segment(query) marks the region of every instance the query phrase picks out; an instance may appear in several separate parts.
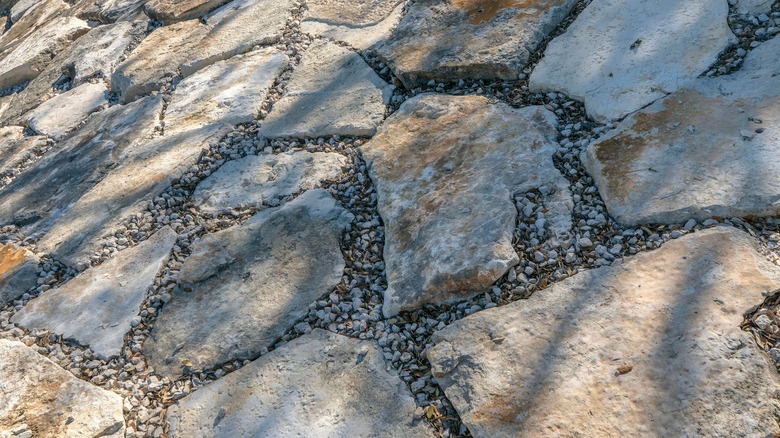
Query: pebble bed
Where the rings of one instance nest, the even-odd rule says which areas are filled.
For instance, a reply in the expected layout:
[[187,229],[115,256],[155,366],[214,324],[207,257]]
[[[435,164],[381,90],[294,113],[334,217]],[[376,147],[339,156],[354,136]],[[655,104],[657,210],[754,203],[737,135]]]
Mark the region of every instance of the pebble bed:
[[[189,254],[192,243],[207,234],[243,223],[257,209],[238,209],[216,216],[201,214],[190,200],[196,185],[228,161],[255,154],[275,154],[292,150],[323,151],[340,153],[349,159],[341,179],[325,183],[325,188],[357,218],[340,243],[346,266],[340,284],[309,306],[309,313],[261,355],[317,327],[361,339],[375,339],[385,356],[408,385],[418,404],[418,415],[427,419],[441,437],[471,437],[432,375],[424,350],[432,346],[431,335],[445,326],[472,313],[529,297],[537,290],[585,270],[621,261],[623,257],[658,248],[669,240],[724,222],[754,235],[767,259],[780,265],[780,219],[723,218],[669,225],[650,225],[626,229],[611,219],[592,180],[579,162],[579,152],[614,125],[599,125],[587,119],[582,103],[557,93],[531,94],[526,80],[544,50],[544,44],[533,56],[521,79],[513,82],[461,81],[450,83],[428,83],[426,87],[406,91],[373,52],[361,54],[377,73],[397,87],[386,112],[391,115],[407,98],[426,91],[456,95],[477,94],[515,106],[542,105],[557,115],[559,123],[559,147],[553,163],[568,178],[574,203],[571,233],[554,237],[547,227],[542,191],[515,194],[518,216],[514,244],[521,261],[486,292],[475,291],[475,297],[451,304],[431,305],[387,319],[382,317],[382,295],[387,286],[383,265],[384,227],[377,210],[377,195],[358,149],[368,139],[331,137],[305,140],[279,139],[270,142],[257,138],[257,130],[275,102],[282,96],[291,71],[313,39],[299,30],[304,3],[297,3],[289,18],[287,30],[277,46],[292,59],[288,69],[275,84],[255,124],[241,125],[201,154],[197,164],[152,202],[144,213],[128,219],[92,258],[92,265],[98,265],[117,252],[140,243],[166,224],[179,234],[172,255],[150,289],[118,358],[101,362],[91,350],[46,332],[25,331],[8,320],[33,297],[72,278],[77,272],[45,256],[42,260],[37,287],[0,310],[0,337],[20,340],[83,380],[123,395],[128,437],[167,437],[166,408],[178,399],[248,364],[248,360],[231,362],[210,370],[190,370],[186,376],[174,381],[156,376],[140,353],[161,308],[171,299],[178,272]],[[703,75],[714,77],[738,70],[747,51],[779,33],[780,2],[775,2],[771,15],[748,18],[731,13],[728,20],[740,43],[730,49]],[[746,318],[744,328],[753,330],[757,339],[780,368],[780,317],[773,312],[780,307],[780,292],[770,297]],[[35,250],[35,239],[24,235],[17,227],[0,227],[0,243],[10,242]],[[547,41],[562,33],[589,2],[581,0],[567,19]],[[267,207],[279,206],[296,196],[268,201]],[[175,89],[175,81],[159,91],[166,97]],[[0,187],[14,177],[1,175]],[[32,160],[14,171],[21,172]],[[39,158],[47,149],[35,152]]]

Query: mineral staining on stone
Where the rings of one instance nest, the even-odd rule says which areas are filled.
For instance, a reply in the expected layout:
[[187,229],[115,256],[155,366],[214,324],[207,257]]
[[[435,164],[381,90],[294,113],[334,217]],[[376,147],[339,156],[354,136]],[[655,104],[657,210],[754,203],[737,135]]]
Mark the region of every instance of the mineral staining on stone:
[[377,134],[362,149],[378,194],[378,208],[386,226],[386,244],[384,252],[388,281],[383,310],[386,317],[432,302],[442,302],[462,298],[488,287],[520,260],[511,244],[517,214],[512,195],[543,186],[551,188],[555,199],[562,200],[548,216],[564,218],[557,232],[562,234],[569,230],[571,205],[566,180],[553,165],[552,156],[556,148],[556,123],[552,114],[540,106],[516,110],[504,104],[490,104],[485,98],[476,96],[460,97],[426,94],[410,99],[384,123]]
[[0,244],[0,306],[11,300],[16,299],[25,293],[32,287],[36,285],[37,277],[37,271],[39,260],[33,253],[25,249],[12,244]]

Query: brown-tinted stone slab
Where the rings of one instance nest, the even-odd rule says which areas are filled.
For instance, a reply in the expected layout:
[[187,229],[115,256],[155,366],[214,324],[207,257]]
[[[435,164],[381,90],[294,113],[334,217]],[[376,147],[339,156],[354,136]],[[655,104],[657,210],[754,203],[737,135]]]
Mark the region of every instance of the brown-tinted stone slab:
[[386,366],[381,352],[373,342],[358,340],[316,329],[310,333],[288,343],[228,376],[189,395],[170,408],[168,418],[172,437],[232,438],[305,436],[314,438],[337,437],[384,437],[411,438],[434,437],[433,431],[415,411],[415,402],[402,380]]
[[66,134],[78,126],[92,113],[99,110],[108,105],[107,90],[103,83],[87,83],[74,88],[43,103],[30,113],[28,120],[28,126],[37,133],[46,135],[58,141]]
[[752,237],[733,228],[719,228],[691,234],[667,243],[657,251],[642,253],[619,265],[582,272],[535,293],[530,299],[472,314],[433,335],[436,345],[427,351],[434,376],[474,437],[521,436],[700,436],[763,436],[780,432],[776,419],[779,409],[775,396],[780,388],[777,372],[749,334],[740,329],[744,312],[762,301],[762,293],[780,288],[780,268],[765,260]]
[[386,1],[380,0],[351,0],[347,1],[327,0],[315,0],[307,2],[307,6],[301,26],[302,32],[346,42],[351,46],[360,50],[367,50],[388,38],[392,30],[398,23],[402,17],[403,1],[399,0]]
[[297,321],[308,313],[309,305],[323,295],[330,293],[340,280],[344,269],[344,262],[339,245],[342,231],[355,218],[322,189],[313,189],[279,208],[263,210],[244,224],[206,236],[195,243],[179,274],[179,288],[157,318],[151,335],[144,344],[144,354],[157,373],[170,376],[180,376],[184,364],[196,369],[210,368],[237,359],[254,359]]
[[20,342],[0,339],[0,424],[0,433],[18,429],[20,434],[31,433],[26,436],[45,437],[99,437],[120,438],[125,436],[122,397],[110,391],[101,389],[77,378],[54,363]]
[[37,284],[37,271],[39,260],[33,253],[25,249],[12,244],[0,244],[0,306],[11,300],[17,299]]
[[518,213],[512,199],[514,194],[545,186],[549,188],[550,222],[557,223],[555,232],[563,234],[571,227],[571,202],[567,181],[553,165],[552,157],[556,149],[557,123],[553,114],[541,107],[514,109],[504,104],[492,104],[480,96],[459,97],[431,94],[423,94],[406,101],[382,126],[377,133],[362,149],[378,194],[378,208],[386,227],[386,242],[384,250],[388,287],[385,294],[383,311],[386,317],[432,302],[443,302],[463,298],[488,287],[520,260],[511,243]]
[[187,20],[200,17],[215,8],[229,1],[230,0],[149,0],[144,7],[144,11],[148,16],[165,24],[170,24],[179,21]]
[[577,1],[570,0],[420,0],[413,3],[404,17],[386,41],[377,47],[377,51],[408,89],[431,81],[456,81],[460,79],[517,79],[530,55],[567,15]]

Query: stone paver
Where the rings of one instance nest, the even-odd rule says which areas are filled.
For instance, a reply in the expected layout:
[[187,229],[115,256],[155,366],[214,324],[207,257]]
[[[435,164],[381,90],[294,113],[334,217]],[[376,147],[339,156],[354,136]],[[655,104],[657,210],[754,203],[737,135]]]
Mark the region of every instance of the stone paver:
[[460,79],[517,79],[528,61],[530,55],[567,15],[576,2],[575,0],[506,0],[498,1],[476,0],[422,0],[414,3],[386,42],[377,47],[377,51],[408,89],[431,81],[456,81]]
[[225,125],[210,125],[201,129],[157,138],[150,141],[139,141],[129,146],[118,157],[117,168],[113,170],[58,217],[48,232],[38,242],[38,249],[49,253],[71,266],[80,267],[89,262],[92,254],[101,249],[104,236],[110,235],[130,216],[143,213],[150,201],[161,193],[188,169],[195,164],[201,151],[227,134],[229,128]]
[[149,97],[125,106],[117,105],[96,114],[59,144],[57,149],[0,190],[0,205],[4,206],[0,211],[0,223],[7,224],[29,225],[36,224],[35,229],[45,229],[51,226],[62,212],[91,188],[107,174],[112,166],[120,163],[125,149],[135,141],[148,138],[159,125],[159,118],[162,108],[162,99]]
[[145,13],[151,18],[159,21],[165,24],[170,24],[175,22],[197,18],[215,8],[225,3],[227,0],[149,0],[144,7]]
[[122,399],[118,394],[95,387],[75,377],[32,349],[19,342],[0,339],[0,400],[0,433],[18,431],[16,436],[65,437],[109,437],[118,438],[126,436],[122,407]]
[[51,21],[19,43],[10,53],[6,53],[0,62],[0,88],[5,88],[20,84],[33,79],[44,70],[54,56],[79,37],[84,34],[90,29],[85,21],[72,17],[60,17]]
[[307,3],[307,9],[304,14],[304,19],[301,25],[301,30],[306,33],[342,41],[359,50],[367,50],[384,41],[389,37],[391,32],[401,20],[404,2],[400,0],[385,1],[377,0],[365,1],[357,0],[347,1],[325,0],[314,0]]
[[197,50],[181,63],[180,70],[185,78],[196,71],[214,63],[251,50],[257,46],[264,46],[273,44],[279,41],[293,5],[293,0],[236,0],[228,3],[207,16],[206,23],[210,28],[210,32],[198,45]]
[[418,307],[424,303],[449,301],[473,294],[488,287],[520,260],[511,244],[517,212],[512,195],[545,185],[558,193],[550,198],[560,200],[548,216],[557,223],[558,233],[564,233],[571,227],[570,218],[571,201],[566,181],[553,164],[552,156],[556,149],[556,122],[553,114],[541,107],[533,107],[517,110],[502,104],[490,104],[483,96],[459,97],[425,94],[409,100],[383,124],[376,136],[361,148],[370,167],[369,171],[378,193],[378,209],[386,225],[386,242],[384,252],[388,285],[385,295],[383,311],[386,317]]
[[175,376],[181,373],[183,364],[190,364],[195,370],[210,367],[232,360],[258,357],[262,348],[267,348],[293,324],[308,313],[308,305],[322,295],[330,293],[339,281],[344,269],[344,261],[338,244],[342,231],[354,219],[351,214],[336,204],[335,200],[322,188],[306,192],[280,208],[263,210],[244,224],[206,236],[195,244],[179,275],[179,290],[158,317],[151,336],[144,345],[144,353],[155,370],[163,375]]
[[198,185],[193,195],[193,202],[204,212],[214,214],[238,207],[252,207],[259,208],[264,205],[299,192],[316,188],[325,180],[337,180],[342,173],[341,168],[346,165],[346,157],[333,153],[296,151],[279,154],[251,156],[229,162]]
[[105,23],[123,22],[148,19],[142,9],[147,0],[80,0],[75,3],[71,9],[71,13],[83,19],[96,20]]
[[66,134],[74,129],[92,113],[108,105],[107,90],[103,83],[86,83],[53,98],[40,105],[30,113],[28,120],[28,127],[40,134],[46,135],[58,141]]
[[355,136],[372,136],[384,118],[387,104],[392,94],[391,86],[382,80],[363,60],[359,55],[333,43],[322,41],[312,44],[293,73],[285,95],[276,103],[262,124],[258,135],[268,138],[286,137],[311,138],[334,135]]
[[779,432],[775,399],[780,383],[775,372],[748,334],[740,329],[744,312],[763,299],[761,293],[780,287],[780,268],[762,258],[751,236],[731,228],[720,228],[696,233],[671,242],[654,252],[639,254],[624,264],[579,273],[522,301],[477,313],[453,324],[434,335],[435,346],[428,351],[434,375],[474,437],[515,436],[576,436],[584,431],[601,436],[717,436],[725,433],[741,436],[761,436]]
[[51,19],[64,11],[68,9],[68,4],[61,0],[42,0],[26,10],[0,37],[0,54],[5,55],[9,53],[29,36],[45,27]]
[[60,287],[43,293],[11,318],[12,322],[28,329],[42,329],[51,331],[68,339],[74,339],[83,345],[87,345],[103,360],[120,354],[125,334],[138,314],[146,292],[166,260],[177,236],[169,227],[164,227],[147,240],[134,247],[120,252],[113,258],[97,267],[89,269]]
[[38,257],[31,252],[25,249],[12,244],[0,244],[0,306],[11,300],[17,299],[31,288],[37,284],[37,272],[39,261]]
[[234,57],[228,60],[218,62],[188,77],[178,84],[165,113],[165,133],[181,132],[219,123],[238,124],[252,122],[256,117],[261,106],[274,82],[288,63],[287,57],[277,49],[269,48]]
[[720,0],[695,0],[683,2],[668,0],[649,2],[642,0],[615,1],[607,0],[593,0],[568,28],[566,32],[549,43],[543,57],[530,76],[530,91],[552,91],[561,92],[584,102],[589,116],[599,121],[621,118],[676,90],[706,70],[735,38],[727,24],[728,4]]
[[279,348],[229,376],[192,394],[170,408],[169,419],[172,437],[252,437],[260,435],[270,437],[306,436],[319,438],[339,436],[374,437],[433,437],[433,431],[415,413],[415,403],[405,384],[394,372],[388,371],[381,353],[373,342],[358,340],[317,329]]
[[24,128],[19,126],[8,126],[0,128],[0,176],[15,173],[15,167],[26,161],[34,155],[36,151],[44,148],[47,144],[46,138],[42,136],[36,136],[24,137]]
[[703,219],[715,216],[722,217],[775,215],[780,213],[780,176],[777,163],[780,156],[780,76],[775,63],[780,57],[780,39],[776,38],[755,49],[748,55],[741,70],[731,75],[712,79],[700,79],[626,119],[616,130],[590,146],[581,158],[585,167],[594,178],[609,211],[617,220],[627,224],[685,222],[688,218]]
[[736,9],[739,14],[748,14],[754,16],[769,12],[774,1],[775,0],[738,0],[736,3]]
[[111,90],[120,94],[123,102],[128,102],[159,89],[174,77],[179,76],[179,65],[190,57],[192,53],[199,50],[199,42],[209,33],[209,27],[203,24],[198,20],[189,20],[156,29],[143,40],[140,45],[135,48],[129,57],[116,68],[111,78]]

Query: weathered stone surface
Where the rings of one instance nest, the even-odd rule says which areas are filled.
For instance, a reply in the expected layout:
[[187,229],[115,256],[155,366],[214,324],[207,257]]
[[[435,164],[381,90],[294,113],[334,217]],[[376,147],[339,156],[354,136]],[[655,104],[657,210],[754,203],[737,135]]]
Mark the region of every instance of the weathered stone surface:
[[580,273],[535,294],[529,299],[470,315],[433,335],[436,346],[427,351],[434,375],[474,437],[515,436],[576,436],[584,431],[597,436],[720,436],[726,431],[733,436],[762,436],[779,432],[775,395],[780,388],[777,374],[749,335],[739,329],[745,311],[762,300],[762,292],[780,287],[780,270],[757,253],[754,239],[732,228],[720,228],[696,233],[667,243],[657,251],[640,254],[623,264]]
[[180,69],[182,76],[187,77],[196,71],[214,63],[251,50],[258,45],[267,45],[276,43],[282,35],[293,4],[293,0],[235,0],[218,9],[206,17],[206,23],[210,28],[210,32],[200,43],[197,50],[181,63]]
[[86,266],[91,256],[101,248],[104,237],[111,234],[129,216],[143,213],[148,203],[170,186],[173,180],[179,177],[195,164],[202,149],[207,148],[210,142],[218,142],[230,130],[228,125],[211,125],[203,128],[173,135],[168,135],[148,141],[139,141],[127,147],[118,157],[116,167],[72,205],[59,215],[48,232],[37,243],[39,250],[44,251],[66,264],[76,267]]
[[735,38],[727,24],[728,4],[720,0],[697,0],[682,2],[675,0],[648,2],[641,0],[619,1],[593,0],[569,27],[566,32],[549,43],[542,60],[537,64],[530,78],[530,90],[535,91],[556,91],[584,101],[588,114],[598,121],[621,118],[676,90],[708,68]]
[[576,0],[503,0],[499,1],[477,0],[423,0],[414,3],[386,42],[378,46],[377,51],[408,89],[432,80],[449,81],[461,79],[517,79],[530,55],[576,4]]
[[123,102],[128,102],[159,89],[174,77],[179,75],[179,65],[190,57],[192,53],[199,50],[199,42],[209,33],[209,28],[198,20],[191,20],[159,28],[150,33],[123,63],[117,66],[112,76],[111,85],[112,91],[120,93]]
[[301,24],[302,32],[342,41],[359,50],[367,50],[388,38],[391,32],[401,19],[403,10],[403,1],[399,0],[385,1],[376,0],[358,1],[315,0],[307,3],[307,9],[304,13],[304,19]]
[[314,43],[303,56],[301,62],[292,75],[285,94],[273,107],[271,112],[262,123],[258,135],[268,138],[286,137],[309,138],[334,135],[357,136],[372,136],[384,118],[387,104],[392,94],[392,88],[373,71],[359,55],[333,43],[323,41]]
[[224,0],[150,0],[145,4],[144,9],[145,13],[151,18],[155,19],[165,24],[170,24],[176,22],[196,18],[227,2]]
[[87,83],[68,91],[47,101],[31,112],[28,121],[28,126],[37,133],[47,135],[55,140],[59,140],[66,134],[75,128],[92,113],[108,105],[107,90],[104,84],[100,83],[95,84]]
[[98,77],[109,80],[114,68],[127,47],[131,43],[133,36],[143,32],[146,25],[123,23],[96,27],[83,36],[54,58],[48,68],[28,84],[26,88],[14,96],[0,118],[0,123],[24,124],[27,120],[27,114],[54,95],[53,86],[64,75],[71,78],[72,87],[87,83],[89,79]]
[[518,110],[503,104],[490,104],[485,98],[474,96],[464,97],[424,94],[408,100],[382,126],[376,135],[362,149],[378,194],[378,208],[386,227],[386,245],[384,249],[388,287],[385,293],[383,313],[387,317],[429,302],[440,302],[463,297],[488,287],[520,260],[511,244],[517,213],[513,200],[513,194],[544,186],[554,192],[545,203],[551,210],[548,217],[556,233],[566,233],[571,227],[571,201],[566,180],[553,165],[552,156],[556,149],[557,123],[553,114],[541,107],[531,107]]
[[0,37],[0,54],[7,55],[28,36],[39,31],[49,23],[51,18],[59,14],[68,9],[68,4],[61,0],[44,0],[38,2],[33,6],[24,11],[25,13],[6,30]]
[[31,252],[23,248],[10,244],[0,244],[0,305],[18,298],[32,287],[36,286],[37,276],[37,270],[39,259]]
[[269,48],[237,56],[225,61],[221,61],[202,70],[180,82],[172,96],[165,115],[165,133],[172,133],[185,131],[219,123],[225,123],[233,125],[252,122],[255,118],[270,89],[287,64],[288,58],[277,49]]
[[74,339],[83,345],[87,345],[103,360],[120,354],[125,333],[130,330],[132,321],[138,314],[146,292],[166,260],[178,235],[169,227],[165,227],[135,247],[120,252],[113,258],[97,267],[89,269],[60,287],[44,293],[30,302],[10,319],[16,324],[29,329],[41,329],[48,330],[69,339]]
[[32,349],[17,341],[0,340],[0,397],[3,401],[0,405],[0,430],[14,430],[26,423],[28,431],[34,431],[34,436],[47,437],[124,437],[125,431],[121,396],[112,392],[98,388],[75,377]]
[[26,11],[40,2],[40,0],[19,0],[14,3],[10,9],[10,18],[12,23],[17,22],[24,15]]
[[111,23],[119,21],[127,21],[148,19],[143,12],[143,7],[147,0],[79,0],[71,9],[71,13],[83,19],[94,20],[100,21],[104,23]]
[[237,207],[262,207],[264,203],[289,196],[301,191],[319,187],[322,181],[338,179],[342,172],[342,167],[346,165],[346,158],[335,153],[295,151],[278,154],[251,156],[228,162],[217,171],[199,184],[193,194],[193,202],[204,212],[214,214]]
[[59,17],[49,22],[39,30],[29,36],[0,60],[0,88],[7,88],[33,79],[45,69],[51,61],[53,57],[73,41],[90,29],[85,21],[72,17]]
[[257,436],[276,437],[304,436],[311,437],[433,437],[433,432],[415,412],[415,403],[404,383],[394,372],[388,371],[381,352],[373,342],[358,340],[317,329],[288,343],[240,370],[186,397],[170,408],[168,417],[172,437],[253,437]]
[[43,148],[47,145],[47,141],[45,137],[41,136],[24,137],[24,128],[18,126],[0,127],[0,178],[7,175],[13,175],[16,167],[32,157],[35,152]]
[[171,376],[180,375],[183,363],[188,363],[196,370],[237,359],[252,359],[258,356],[262,348],[269,346],[293,324],[307,314],[309,304],[324,294],[330,293],[339,281],[345,266],[339,246],[341,231],[354,219],[351,214],[336,204],[335,200],[322,188],[307,192],[280,208],[263,210],[244,224],[209,235],[194,244],[191,255],[184,264],[179,275],[179,289],[158,317],[151,335],[144,345],[144,353],[156,372]]
[[698,79],[685,88],[627,118],[616,130],[590,146],[582,156],[583,163],[594,179],[611,215],[624,224],[683,222],[691,218],[777,215],[780,211],[780,79],[776,62],[780,57],[780,40],[776,39],[765,43],[750,53],[743,65],[743,69],[731,75],[712,79]]
[[115,166],[123,162],[125,151],[133,142],[148,139],[159,125],[159,118],[162,108],[162,99],[149,97],[125,106],[117,105],[95,114],[81,127],[64,139],[58,146],[58,150],[42,159],[0,190],[0,223],[7,224],[29,225],[32,232],[47,229],[74,202],[101,180]]
[[738,0],[736,6],[737,12],[740,14],[748,14],[754,16],[758,15],[762,13],[769,13],[774,2],[774,0]]

